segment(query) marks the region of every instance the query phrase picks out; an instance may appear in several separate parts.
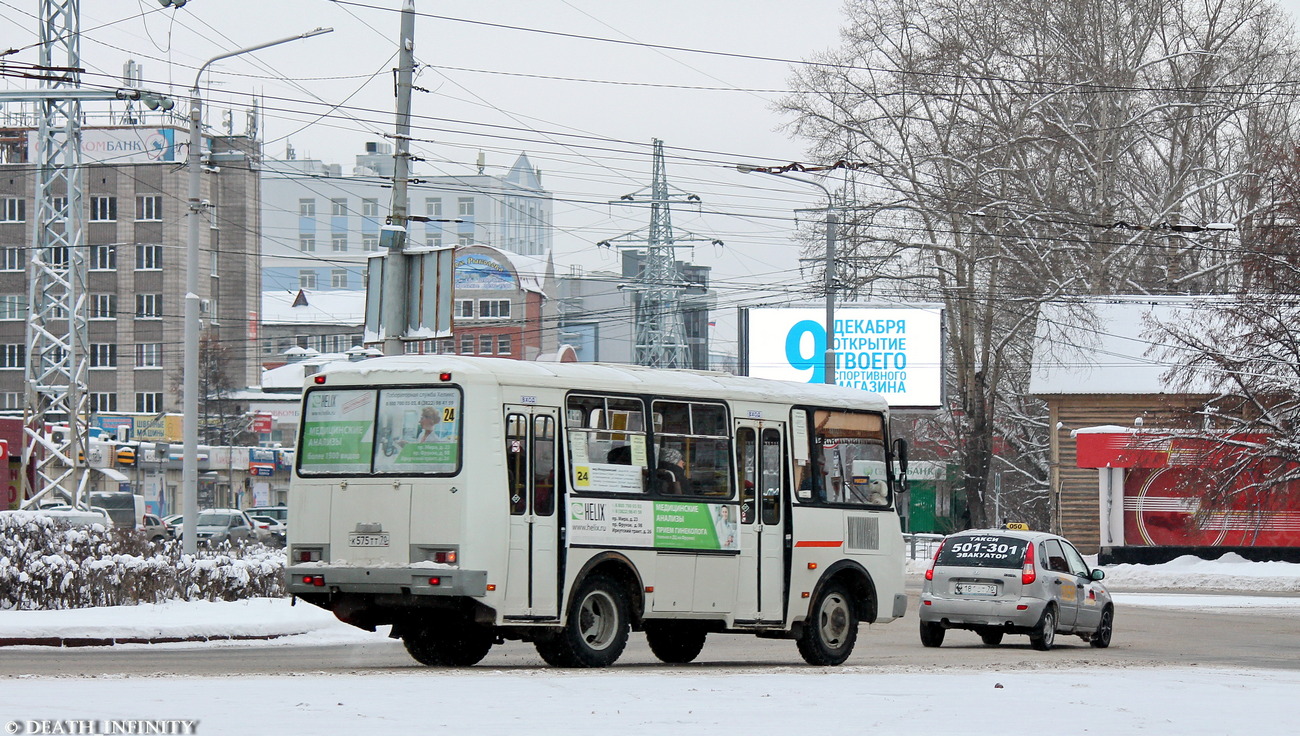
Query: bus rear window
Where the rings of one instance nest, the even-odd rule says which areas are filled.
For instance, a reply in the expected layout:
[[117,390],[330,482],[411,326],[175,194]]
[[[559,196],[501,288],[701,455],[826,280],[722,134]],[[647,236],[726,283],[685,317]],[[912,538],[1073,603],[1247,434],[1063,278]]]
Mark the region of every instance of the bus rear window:
[[936,561],[935,565],[1017,569],[1021,567],[1028,542],[1022,539],[997,535],[951,537],[944,545]]
[[347,474],[454,474],[459,468],[461,392],[453,387],[440,386],[427,388],[318,390],[309,393],[305,402],[298,458],[299,473],[303,475]]

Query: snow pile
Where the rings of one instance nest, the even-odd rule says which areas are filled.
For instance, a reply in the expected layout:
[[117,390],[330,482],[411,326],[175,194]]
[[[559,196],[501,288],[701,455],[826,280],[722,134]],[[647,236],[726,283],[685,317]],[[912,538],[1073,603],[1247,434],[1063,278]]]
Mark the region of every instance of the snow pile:
[[71,526],[61,520],[34,512],[0,512],[0,609],[45,610],[156,603],[167,600],[232,600],[256,597],[279,597],[285,595],[283,576],[285,553],[259,546],[238,549],[203,550],[197,555],[184,555],[178,543],[153,544],[135,532],[105,528],[101,525]]
[[1271,592],[1300,592],[1300,564],[1281,562],[1254,562],[1230,552],[1213,561],[1189,555],[1158,565],[1123,564],[1104,567],[1107,587]]

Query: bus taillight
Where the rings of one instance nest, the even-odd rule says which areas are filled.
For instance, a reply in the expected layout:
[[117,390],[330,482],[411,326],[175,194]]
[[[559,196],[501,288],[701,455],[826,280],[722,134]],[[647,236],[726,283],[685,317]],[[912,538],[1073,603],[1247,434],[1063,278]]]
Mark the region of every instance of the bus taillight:
[[443,372],[439,374],[439,380],[445,382],[450,382],[452,378],[452,374],[449,372]]
[[428,580],[429,585],[434,586],[439,586],[441,583],[441,577],[430,577]]
[[448,550],[444,551],[438,551],[434,553],[433,558],[434,562],[442,564],[455,564],[457,560],[457,552],[453,550]]
[[313,377],[313,382],[318,385],[322,385],[326,383],[326,376],[322,375],[317,375]]

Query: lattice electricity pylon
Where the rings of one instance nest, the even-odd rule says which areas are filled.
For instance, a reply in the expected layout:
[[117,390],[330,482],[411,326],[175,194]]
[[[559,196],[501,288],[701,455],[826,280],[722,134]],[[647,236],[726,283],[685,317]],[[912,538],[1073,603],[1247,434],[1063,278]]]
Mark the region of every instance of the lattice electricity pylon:
[[[25,377],[27,401],[23,455],[25,506],[32,506],[53,493],[75,503],[82,501],[86,487],[87,331],[86,258],[83,218],[83,179],[80,132],[81,100],[74,92],[80,85],[79,0],[42,0],[40,19],[40,64],[47,71],[42,78],[37,151],[34,234],[30,270]],[[50,433],[47,426],[66,422],[67,432]]]
[[[698,195],[670,191],[666,175],[662,139],[653,139],[653,168],[651,186],[623,196],[612,204],[651,204],[651,219],[649,227],[624,234],[599,243],[604,246],[617,245],[622,248],[639,248],[631,243],[644,244],[645,255],[641,272],[636,280],[622,287],[634,292],[636,364],[664,368],[684,368],[690,365],[680,298],[688,285],[678,271],[675,250],[679,242],[708,241],[720,245],[721,241],[688,233],[674,234],[670,208],[672,202],[699,203]],[[649,198],[641,198],[649,190]]]

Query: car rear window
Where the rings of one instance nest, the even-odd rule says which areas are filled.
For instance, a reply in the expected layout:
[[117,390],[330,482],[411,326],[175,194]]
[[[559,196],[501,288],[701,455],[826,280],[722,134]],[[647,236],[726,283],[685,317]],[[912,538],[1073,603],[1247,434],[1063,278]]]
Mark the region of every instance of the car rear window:
[[937,565],[1001,568],[1019,569],[1022,565],[1025,550],[1028,544],[1028,540],[998,535],[981,535],[949,538],[944,545],[936,562]]

